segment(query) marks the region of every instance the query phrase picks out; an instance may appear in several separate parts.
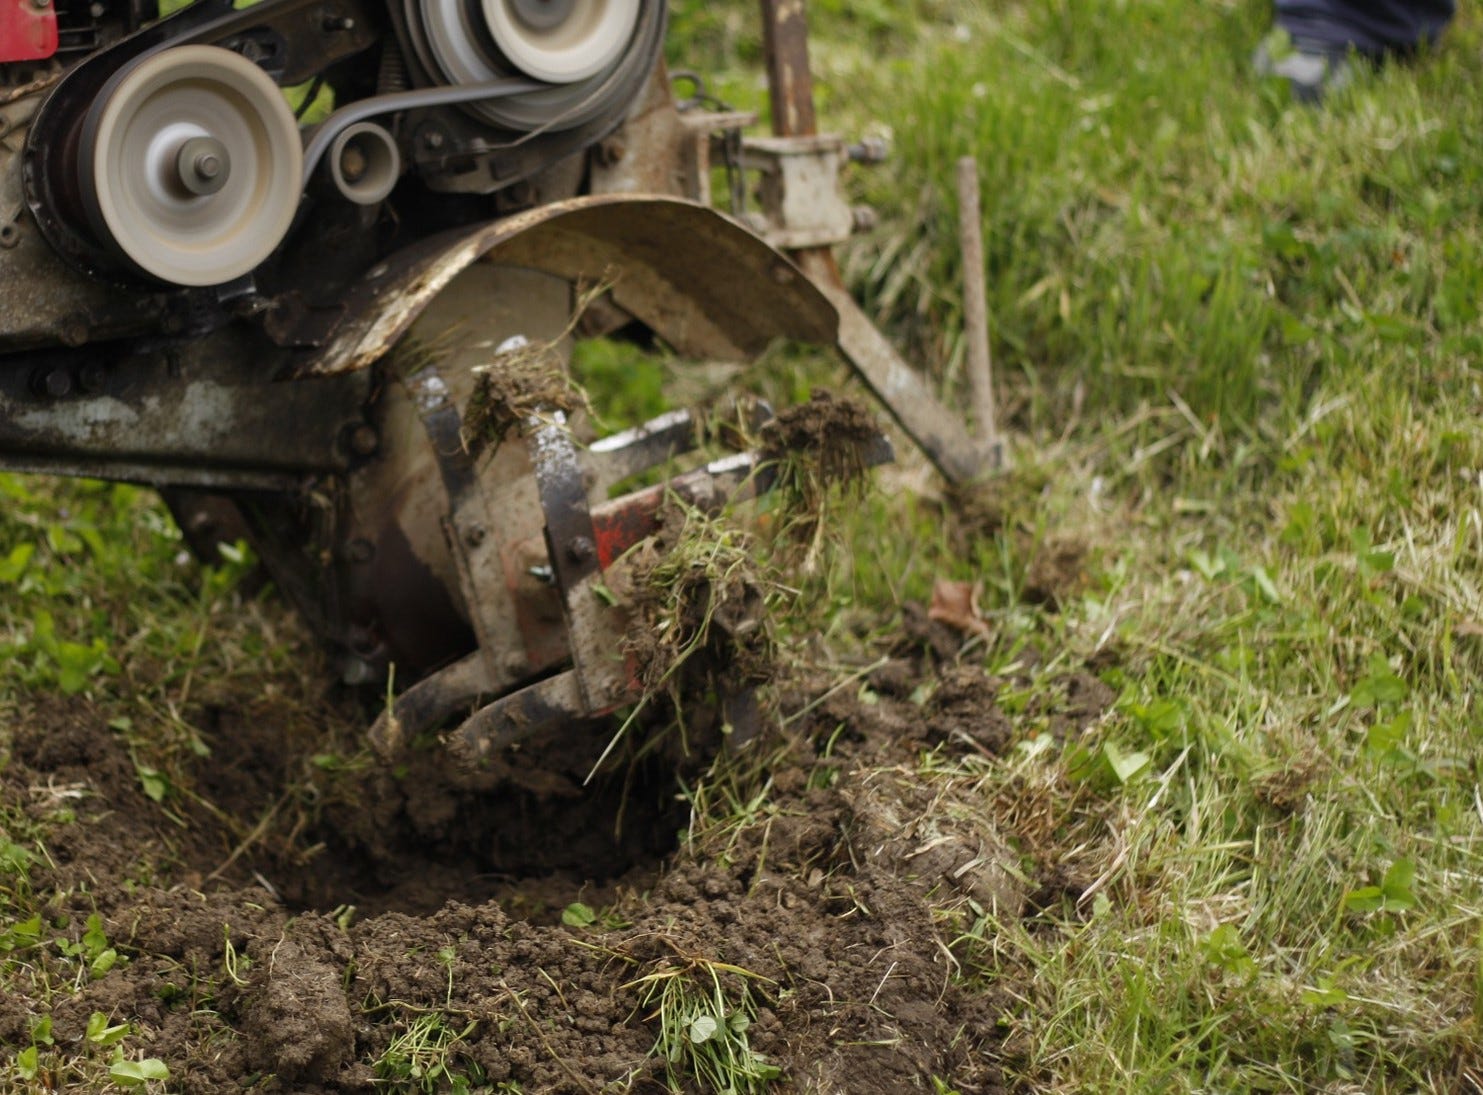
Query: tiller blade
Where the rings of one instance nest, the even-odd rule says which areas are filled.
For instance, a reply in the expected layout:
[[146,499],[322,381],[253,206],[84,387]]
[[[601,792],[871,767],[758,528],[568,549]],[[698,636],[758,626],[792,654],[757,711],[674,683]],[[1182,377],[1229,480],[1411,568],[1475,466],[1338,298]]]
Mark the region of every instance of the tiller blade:
[[[386,757],[465,714],[443,739],[460,763],[471,768],[557,724],[603,716],[642,698],[638,667],[621,652],[629,619],[608,594],[606,575],[625,553],[658,532],[665,503],[673,501],[709,514],[773,489],[773,467],[756,451],[739,451],[650,486],[610,499],[616,485],[696,451],[706,430],[700,411],[672,411],[636,428],[579,447],[559,411],[531,417],[520,441],[512,439],[480,455],[469,447],[464,423],[435,367],[428,367],[408,381],[451,503],[444,529],[479,646],[473,653],[425,677],[392,701],[370,730],[371,743]],[[738,745],[756,733],[759,709],[752,688],[741,688],[722,696],[723,715]],[[879,434],[862,455],[867,467],[895,459],[889,440]],[[748,430],[756,431],[773,416],[760,401],[753,406]]]

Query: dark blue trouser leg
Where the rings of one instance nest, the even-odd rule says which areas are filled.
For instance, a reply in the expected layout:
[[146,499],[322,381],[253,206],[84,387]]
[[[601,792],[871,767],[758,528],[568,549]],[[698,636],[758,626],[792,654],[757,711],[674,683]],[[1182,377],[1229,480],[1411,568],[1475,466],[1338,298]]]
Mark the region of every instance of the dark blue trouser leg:
[[1455,10],[1455,0],[1275,0],[1276,22],[1296,39],[1317,43],[1338,52],[1352,47],[1366,54],[1404,53],[1414,49],[1424,41],[1435,41],[1451,19]]

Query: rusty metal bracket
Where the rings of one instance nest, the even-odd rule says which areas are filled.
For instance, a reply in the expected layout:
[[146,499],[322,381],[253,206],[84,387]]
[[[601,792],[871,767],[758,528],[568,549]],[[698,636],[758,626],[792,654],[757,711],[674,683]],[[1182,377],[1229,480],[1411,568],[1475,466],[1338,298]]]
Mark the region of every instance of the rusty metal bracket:
[[497,517],[499,483],[480,475],[464,440],[462,419],[451,400],[448,385],[431,365],[407,381],[436,459],[450,505],[443,528],[478,643],[483,672],[476,680],[469,669],[460,670],[460,680],[465,680],[479,692],[494,694],[514,684],[528,668],[518,629],[509,626],[518,617],[506,570],[506,557],[512,552],[518,531]]
[[270,380],[271,361],[260,342],[230,330],[208,340],[159,344],[149,352],[115,351],[105,343],[80,350],[51,350],[0,356],[0,466],[11,470],[98,477],[168,486],[293,491],[306,475],[347,469],[351,457],[341,439],[360,422],[371,378],[365,374],[323,381],[275,383]]
[[615,621],[612,609],[599,598],[597,588],[602,574],[593,519],[577,449],[559,413],[536,429],[529,444],[544,518],[546,542],[555,583],[561,597],[569,647],[584,712],[598,712],[619,703],[628,690],[628,677],[616,653],[621,634],[621,621]]
[[743,139],[740,155],[740,167],[759,176],[756,191],[761,212],[748,215],[748,221],[770,244],[788,251],[830,247],[847,241],[855,232],[856,214],[843,193],[839,171],[849,158],[844,139],[833,135]]

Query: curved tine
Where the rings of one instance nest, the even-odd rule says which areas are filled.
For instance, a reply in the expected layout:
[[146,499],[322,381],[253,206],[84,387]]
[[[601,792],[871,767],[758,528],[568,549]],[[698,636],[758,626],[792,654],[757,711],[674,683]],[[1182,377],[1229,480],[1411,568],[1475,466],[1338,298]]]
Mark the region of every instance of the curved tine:
[[568,671],[524,688],[477,710],[447,737],[447,747],[462,768],[477,768],[503,749],[524,740],[555,724],[592,717],[592,713],[585,710],[580,685],[575,671]]
[[368,734],[374,749],[385,758],[393,757],[409,742],[420,734],[435,728],[462,708],[466,709],[475,703],[480,695],[490,690],[482,655],[477,651],[427,677],[401,694],[377,719]]

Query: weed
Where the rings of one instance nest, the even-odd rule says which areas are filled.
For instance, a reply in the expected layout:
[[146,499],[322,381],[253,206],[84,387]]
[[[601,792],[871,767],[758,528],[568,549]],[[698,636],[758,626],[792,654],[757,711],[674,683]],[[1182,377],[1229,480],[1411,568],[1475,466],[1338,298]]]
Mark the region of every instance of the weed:
[[373,1065],[377,1084],[392,1092],[423,1092],[429,1095],[440,1092],[466,1093],[484,1081],[478,1065],[459,1056],[458,1049],[477,1028],[477,1020],[459,1025],[443,1013],[434,1011],[421,1014],[412,1019],[405,1029],[393,1037]]
[[651,1010],[649,1017],[660,1029],[652,1052],[664,1060],[672,1091],[683,1091],[692,1080],[706,1091],[756,1095],[781,1076],[781,1071],[749,1046],[748,1031],[757,1013],[751,985],[764,979],[745,969],[695,956],[683,956],[660,962],[655,969],[627,985],[638,992],[641,1007]]

